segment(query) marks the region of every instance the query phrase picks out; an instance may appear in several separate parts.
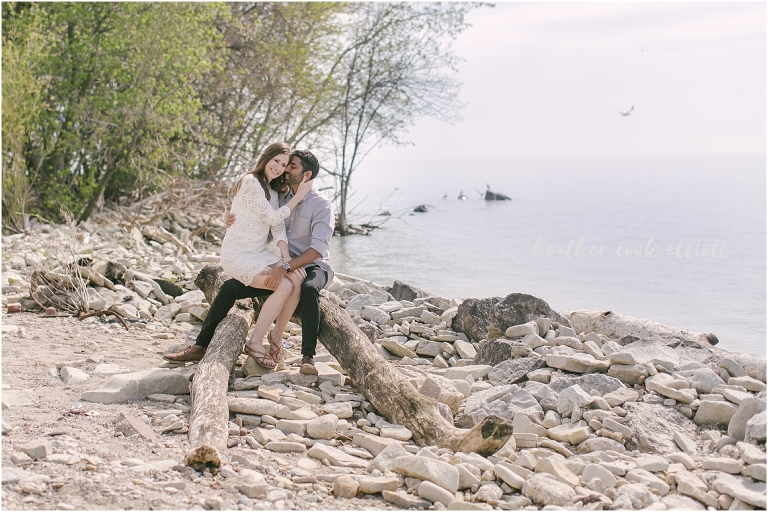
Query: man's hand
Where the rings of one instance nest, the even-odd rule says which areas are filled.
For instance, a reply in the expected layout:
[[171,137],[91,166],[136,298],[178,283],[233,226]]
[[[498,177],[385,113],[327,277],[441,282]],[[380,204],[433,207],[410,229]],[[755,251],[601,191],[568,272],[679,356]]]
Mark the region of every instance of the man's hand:
[[270,270],[265,281],[265,286],[274,291],[285,275],[287,270],[280,265],[276,266]]
[[225,229],[227,229],[232,226],[235,222],[236,216],[230,213],[225,215],[225,221],[226,225]]

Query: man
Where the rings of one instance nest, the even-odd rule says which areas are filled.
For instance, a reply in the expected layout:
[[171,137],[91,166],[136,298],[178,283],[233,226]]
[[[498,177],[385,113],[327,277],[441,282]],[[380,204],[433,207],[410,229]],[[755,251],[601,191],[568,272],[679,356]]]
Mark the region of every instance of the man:
[[[319,298],[320,292],[334,275],[329,263],[329,252],[330,240],[333,234],[333,214],[330,202],[314,190],[297,205],[286,220],[286,229],[291,260],[284,265],[271,269],[268,281],[279,282],[286,273],[304,267],[307,275],[301,286],[299,308],[301,312],[302,326],[302,359],[300,374],[317,374],[313,359],[316,348],[320,317]],[[230,279],[222,285],[211,306],[194,344],[179,352],[162,356],[167,360],[175,362],[190,362],[202,359],[218,325],[226,316],[237,299],[269,296],[271,290],[253,288],[245,285],[235,279]],[[290,190],[278,199],[281,206],[289,201],[306,175],[310,172],[310,179],[314,179],[319,171],[318,159],[310,152],[303,149],[292,152],[283,177]]]

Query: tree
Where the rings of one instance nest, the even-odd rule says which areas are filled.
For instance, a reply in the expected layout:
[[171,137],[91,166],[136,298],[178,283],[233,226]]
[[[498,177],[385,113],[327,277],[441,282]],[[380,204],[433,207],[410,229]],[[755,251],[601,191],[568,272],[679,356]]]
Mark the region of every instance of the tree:
[[334,60],[340,31],[338,14],[344,6],[339,3],[290,3],[251,2],[229,4],[231,15],[217,26],[224,39],[224,71],[216,70],[208,74],[202,82],[204,86],[199,88],[205,114],[201,127],[209,133],[206,171],[221,179],[231,178],[247,171],[267,144],[278,141],[312,147],[327,134],[325,129],[335,114],[334,109],[338,87],[326,64]]
[[[157,181],[165,176],[183,173],[196,165],[200,154],[200,141],[188,136],[190,126],[194,126],[201,107],[194,85],[214,64],[209,57],[218,37],[213,20],[228,13],[225,5],[204,3],[102,3],[101,2],[33,4],[31,11],[44,12],[45,20],[39,30],[57,34],[50,47],[45,65],[49,80],[45,89],[48,107],[35,132],[40,143],[28,148],[27,164],[41,170],[36,189],[39,210],[55,218],[62,206],[78,213],[79,222],[87,219],[106,191],[112,191],[113,197],[143,181]],[[29,23],[29,14],[23,12],[4,23],[4,31]]]
[[[53,34],[41,30],[43,23],[40,11],[34,5],[26,9],[15,3],[3,4],[3,17],[12,27],[3,35],[2,46],[3,78],[2,111],[2,167],[3,171],[2,216],[4,228],[14,231],[20,231],[24,228],[28,204],[40,170],[28,162],[28,148],[37,145],[44,154],[48,149],[37,140],[35,128],[48,106],[45,100],[45,91],[48,81],[44,68]],[[22,12],[26,17],[26,23],[13,24],[8,22]]]
[[340,56],[337,67],[341,90],[332,127],[332,149],[334,168],[328,172],[336,178],[339,203],[337,225],[340,235],[348,235],[347,208],[351,177],[367,154],[383,142],[403,144],[401,137],[418,117],[428,116],[447,121],[457,120],[459,107],[457,99],[460,84],[455,77],[457,58],[453,55],[451,44],[457,35],[467,27],[465,16],[475,4],[455,3],[375,3],[350,4],[346,31],[343,35],[346,45]]

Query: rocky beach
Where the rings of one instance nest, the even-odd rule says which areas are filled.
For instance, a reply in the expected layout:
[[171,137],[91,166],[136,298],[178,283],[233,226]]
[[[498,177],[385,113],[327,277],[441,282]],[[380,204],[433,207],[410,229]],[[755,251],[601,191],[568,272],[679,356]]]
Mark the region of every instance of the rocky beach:
[[[544,299],[513,291],[505,297],[459,299],[435,296],[399,280],[388,286],[339,273],[322,296],[345,311],[384,361],[395,367],[419,393],[436,401],[441,415],[458,428],[469,429],[492,415],[511,424],[512,434],[500,450],[487,456],[420,444],[411,430],[384,417],[346,375],[348,371],[322,346],[316,356],[317,376],[299,374],[301,326],[291,323],[284,334],[284,364],[269,372],[244,355],[237,360],[228,392],[229,434],[220,470],[200,472],[185,464],[191,407],[189,389],[198,365],[166,363],[160,356],[190,343],[210,305],[195,282],[201,269],[218,263],[216,239],[190,244],[183,213],[173,212],[160,222],[139,228],[118,215],[99,215],[77,227],[33,223],[27,232],[3,237],[2,300],[2,508],[7,509],[235,509],[246,510],[323,509],[536,510],[540,509],[641,510],[749,510],[766,508],[766,357],[718,350],[715,334],[689,332],[612,311],[553,311]],[[111,310],[121,316],[102,314],[81,319],[69,313],[86,301],[89,311]]]

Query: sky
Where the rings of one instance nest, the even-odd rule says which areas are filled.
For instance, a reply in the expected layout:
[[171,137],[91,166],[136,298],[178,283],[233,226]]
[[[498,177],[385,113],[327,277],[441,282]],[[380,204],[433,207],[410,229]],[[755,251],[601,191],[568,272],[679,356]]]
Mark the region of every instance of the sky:
[[[462,120],[453,125],[427,118],[419,119],[404,138],[412,143],[409,147],[385,146],[374,149],[363,165],[381,169],[396,162],[442,159],[468,160],[498,158],[499,153],[506,159],[544,159],[733,156],[737,155],[764,156],[766,151],[766,4],[761,2],[735,3],[650,2],[556,3],[498,2],[495,7],[478,8],[469,15],[470,26],[454,43],[455,53],[463,59],[458,76],[461,82]],[[631,116],[618,115],[634,106]]]

